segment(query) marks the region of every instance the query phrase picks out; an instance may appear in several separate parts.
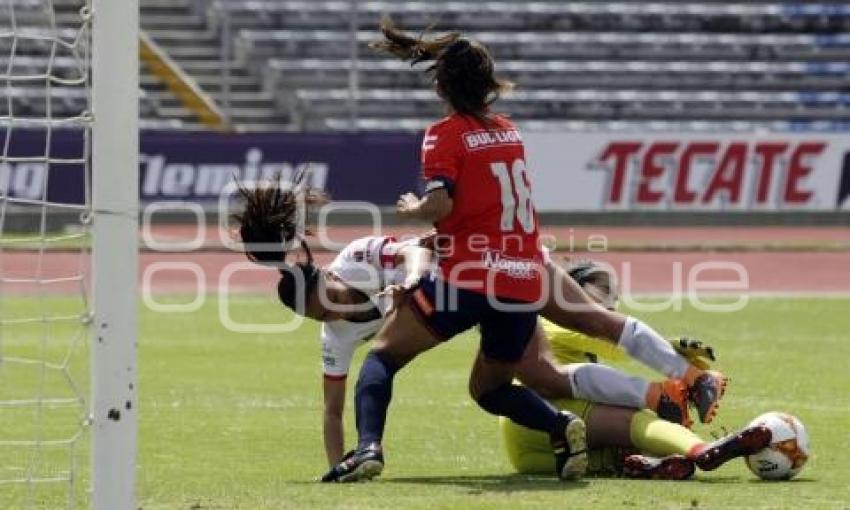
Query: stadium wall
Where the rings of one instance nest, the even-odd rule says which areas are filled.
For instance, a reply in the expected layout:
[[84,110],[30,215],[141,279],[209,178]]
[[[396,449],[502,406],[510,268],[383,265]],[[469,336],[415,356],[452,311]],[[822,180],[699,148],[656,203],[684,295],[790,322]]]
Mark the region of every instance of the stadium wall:
[[[836,134],[608,133],[532,132],[525,135],[528,165],[533,171],[535,199],[547,221],[580,224],[788,224],[850,224],[850,137]],[[141,134],[140,185],[142,202],[195,203],[211,215],[217,209],[221,193],[234,179],[260,179],[280,172],[285,178],[302,169],[310,168],[314,185],[327,191],[336,201],[368,201],[390,209],[400,193],[418,188],[420,133],[332,133],[316,134],[286,133],[224,134],[220,133],[151,131]],[[57,204],[82,202],[82,167],[28,160],[28,155],[43,154],[47,141],[43,133],[16,131],[10,161],[0,166],[0,193],[22,199],[38,197],[46,183],[50,201]],[[59,131],[49,141],[54,160],[80,151],[80,133]],[[181,221],[181,214],[157,214],[158,221]],[[14,208],[10,209],[9,225],[14,228]],[[350,219],[353,223],[364,220],[363,216]],[[336,221],[346,223],[343,213]],[[480,137],[468,143],[483,143]]]

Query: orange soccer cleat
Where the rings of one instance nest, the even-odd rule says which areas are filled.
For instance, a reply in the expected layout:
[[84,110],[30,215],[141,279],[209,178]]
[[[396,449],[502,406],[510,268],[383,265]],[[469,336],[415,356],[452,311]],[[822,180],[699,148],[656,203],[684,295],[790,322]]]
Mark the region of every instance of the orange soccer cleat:
[[681,379],[668,379],[660,383],[652,383],[657,385],[655,389],[658,393],[657,399],[650,407],[655,411],[659,418],[670,422],[679,424],[687,428],[691,427],[694,421],[690,418],[688,405],[689,401],[689,391],[687,385]]

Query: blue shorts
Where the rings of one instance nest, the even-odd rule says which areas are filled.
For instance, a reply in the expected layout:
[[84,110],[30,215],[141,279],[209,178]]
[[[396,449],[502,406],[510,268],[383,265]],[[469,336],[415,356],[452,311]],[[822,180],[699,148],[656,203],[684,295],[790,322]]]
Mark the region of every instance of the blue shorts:
[[[411,307],[426,327],[436,336],[445,341],[477,325],[480,326],[481,342],[481,350],[488,359],[507,362],[516,362],[521,359],[534,333],[537,323],[538,315],[536,311],[509,311],[496,309],[488,299],[487,295],[455,287],[434,276],[428,275],[421,278],[412,295]],[[518,305],[520,302],[498,297],[498,302]],[[456,296],[456,299],[445,296]]]

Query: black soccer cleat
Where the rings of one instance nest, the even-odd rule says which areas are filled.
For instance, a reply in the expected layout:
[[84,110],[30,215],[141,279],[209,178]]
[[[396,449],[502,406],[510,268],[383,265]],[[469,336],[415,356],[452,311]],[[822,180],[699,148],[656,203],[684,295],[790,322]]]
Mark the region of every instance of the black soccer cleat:
[[637,454],[628,456],[624,459],[623,470],[623,475],[630,478],[660,480],[686,480],[691,478],[694,474],[695,470],[695,466],[693,461],[681,455],[672,455],[661,458],[656,458]]
[[772,440],[772,433],[769,428],[761,425],[748,427],[736,433],[720,439],[709,444],[692,458],[699,468],[706,471],[714,470],[730,460],[748,455],[754,454],[769,446]]
[[377,443],[372,443],[366,447],[346,454],[342,461],[335,466],[321,478],[321,482],[355,482],[365,480],[370,480],[376,476],[380,475],[384,466],[384,460],[381,446]]
[[716,415],[720,400],[724,395],[728,379],[726,376],[716,371],[706,371],[696,379],[690,389],[690,399],[697,411],[699,418],[702,423],[710,423]]
[[561,410],[556,430],[549,436],[555,457],[556,473],[561,480],[573,480],[583,477],[587,471],[588,461],[585,421],[571,413]]

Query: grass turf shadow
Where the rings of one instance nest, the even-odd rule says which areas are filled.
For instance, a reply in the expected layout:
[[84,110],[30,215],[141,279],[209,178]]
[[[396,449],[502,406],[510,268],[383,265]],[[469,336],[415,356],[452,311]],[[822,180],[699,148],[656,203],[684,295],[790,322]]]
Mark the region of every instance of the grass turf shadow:
[[465,489],[470,493],[499,492],[543,491],[583,489],[589,485],[589,480],[561,481],[554,477],[521,475],[517,474],[507,474],[505,475],[479,475],[457,476],[434,476],[382,478],[381,483],[438,485]]

